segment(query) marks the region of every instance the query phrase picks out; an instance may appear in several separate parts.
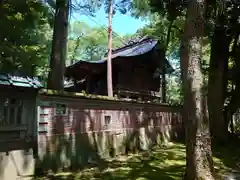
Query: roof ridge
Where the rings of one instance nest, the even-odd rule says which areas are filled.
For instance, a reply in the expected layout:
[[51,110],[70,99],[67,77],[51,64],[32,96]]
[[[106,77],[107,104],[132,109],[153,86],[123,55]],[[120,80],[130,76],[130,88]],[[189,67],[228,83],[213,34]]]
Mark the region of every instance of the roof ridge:
[[118,52],[126,49],[134,46],[137,45],[144,43],[146,43],[146,41],[152,41],[155,39],[148,37],[140,39],[140,41],[133,42],[132,44],[125,45],[125,46],[115,49],[112,50],[112,54],[114,54]]
[[[150,46],[154,45],[155,46],[158,42],[159,40],[149,37],[144,37],[146,38],[143,38],[138,41],[128,45],[126,45],[120,48],[113,50],[112,55],[112,59],[117,57],[119,52],[120,53],[126,51],[127,51],[132,48],[134,49],[136,47],[144,45],[149,46],[150,44]],[[78,60],[78,61],[66,67],[69,68],[73,67],[81,63],[96,63],[100,64],[106,62],[107,60],[107,54],[105,54],[103,58],[101,60],[95,61]],[[151,49],[147,50],[148,51]]]

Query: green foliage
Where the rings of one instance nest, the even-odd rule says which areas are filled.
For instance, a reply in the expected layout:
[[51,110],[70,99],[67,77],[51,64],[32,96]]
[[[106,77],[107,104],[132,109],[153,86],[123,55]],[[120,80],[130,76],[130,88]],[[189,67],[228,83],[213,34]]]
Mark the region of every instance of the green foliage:
[[179,16],[182,16],[184,13],[184,8],[185,10],[187,4],[186,1],[172,0],[171,1],[167,0],[135,0],[129,1],[131,0],[121,0],[120,3],[122,8],[125,8],[132,11],[132,15],[136,16],[137,17],[151,16],[153,13],[157,13],[158,15],[167,17],[170,21],[175,19]]
[[[71,27],[69,31],[68,52],[68,61],[70,61],[66,64],[72,63],[80,59],[90,61],[100,60],[107,53],[107,49],[108,39],[107,29],[103,27],[96,27],[92,28],[90,27],[85,23],[76,21],[71,24]],[[117,38],[113,37],[113,48],[117,48],[118,47],[123,46],[123,42],[119,40],[122,38]]]
[[0,8],[0,25],[1,29],[0,40],[1,41],[0,48],[0,70],[3,71],[10,72],[18,70],[26,74],[31,74],[33,65],[41,66],[46,63],[49,47],[49,42],[50,38],[49,33],[49,23],[51,20],[51,14],[46,6],[35,0],[27,0],[25,1],[5,1],[3,5]]
[[[79,0],[68,0],[70,4],[69,3],[70,10],[70,14],[72,14],[72,12],[78,12],[82,14],[87,14],[93,16],[96,11],[101,7],[102,3],[102,1],[98,0],[85,1]],[[57,3],[62,3],[62,1],[63,0],[44,0],[49,7],[54,11],[55,11]],[[63,2],[67,2],[65,0]]]
[[166,92],[167,103],[173,105],[182,105],[183,101],[183,98],[181,88],[181,84],[180,77],[176,76],[173,76],[166,78],[167,84],[167,94]]
[[[150,37],[152,37],[159,40],[161,44],[163,49],[166,49],[166,55],[170,57],[171,56],[178,51],[180,45],[180,41],[181,31],[183,23],[183,20],[179,18],[180,19],[175,20],[173,25],[174,25],[171,29],[170,36],[168,44],[168,47],[166,47],[167,43],[167,34],[169,26],[171,22],[165,18],[157,15],[154,18],[153,16],[151,20],[150,18],[150,23],[144,27],[138,30],[137,33],[138,34],[141,36],[145,36],[146,35]],[[177,29],[175,28],[176,26],[180,28]]]

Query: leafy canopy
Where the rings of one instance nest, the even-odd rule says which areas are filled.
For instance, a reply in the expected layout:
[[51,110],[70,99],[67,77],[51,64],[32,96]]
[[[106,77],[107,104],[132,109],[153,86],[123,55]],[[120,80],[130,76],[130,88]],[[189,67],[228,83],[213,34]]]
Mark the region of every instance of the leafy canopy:
[[46,62],[48,54],[49,47],[50,33],[49,29],[52,16],[47,7],[43,4],[38,1],[34,0],[28,0],[24,1],[5,1],[0,7],[0,25],[1,29],[0,38],[1,43],[0,46],[0,70],[7,72],[12,72],[17,70],[23,73],[28,74],[32,74],[32,68],[34,65],[41,66]]

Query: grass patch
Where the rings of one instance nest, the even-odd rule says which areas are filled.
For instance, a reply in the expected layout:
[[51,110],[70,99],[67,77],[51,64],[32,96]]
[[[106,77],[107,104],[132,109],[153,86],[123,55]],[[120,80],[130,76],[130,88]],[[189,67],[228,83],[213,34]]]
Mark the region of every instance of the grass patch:
[[[154,148],[152,151],[126,157],[121,157],[113,159],[108,161],[102,165],[97,165],[99,166],[83,170],[81,172],[69,173],[62,173],[42,178],[41,179],[46,179],[48,180],[53,179],[57,179],[61,180],[66,179],[72,180],[76,179],[87,180],[124,180],[157,180],[161,179],[166,180],[175,180],[182,179],[185,167],[185,145],[177,143],[173,143],[168,145]],[[230,172],[240,172],[240,148],[237,148],[232,145],[228,145],[230,146],[218,147],[213,148],[215,170],[218,176],[217,180],[218,179],[222,179],[221,176],[229,173]]]

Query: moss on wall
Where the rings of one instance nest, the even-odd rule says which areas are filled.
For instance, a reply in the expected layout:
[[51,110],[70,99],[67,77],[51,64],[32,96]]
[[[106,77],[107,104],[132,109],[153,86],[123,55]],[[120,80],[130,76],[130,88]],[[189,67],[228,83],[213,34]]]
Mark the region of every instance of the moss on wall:
[[126,102],[130,102],[144,104],[162,105],[169,105],[166,103],[153,102],[147,101],[143,101],[140,99],[136,100],[132,99],[123,99],[119,98],[116,96],[112,97],[104,96],[100,95],[88,94],[85,92],[84,91],[80,93],[76,92],[59,91],[55,90],[46,89],[42,89],[39,91],[39,95],[54,96],[66,97],[73,98],[91,99],[100,100],[113,101]]

